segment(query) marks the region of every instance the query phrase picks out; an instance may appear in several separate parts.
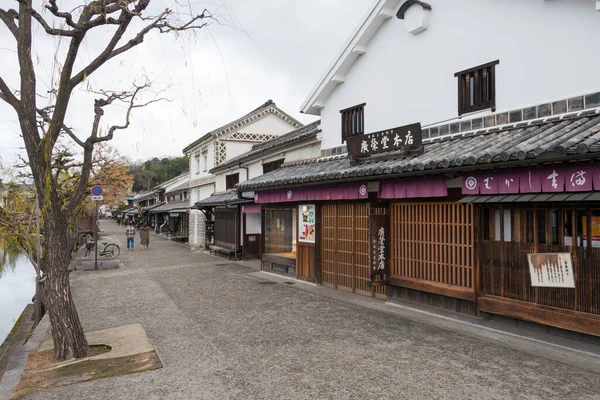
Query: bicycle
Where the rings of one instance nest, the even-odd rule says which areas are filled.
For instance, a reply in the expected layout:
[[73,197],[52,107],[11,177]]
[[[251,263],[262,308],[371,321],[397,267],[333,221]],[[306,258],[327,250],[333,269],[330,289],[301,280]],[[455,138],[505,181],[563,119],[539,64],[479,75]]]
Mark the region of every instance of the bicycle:
[[[106,242],[102,242],[104,248],[98,252],[98,256],[110,259],[113,259],[119,256],[120,252],[119,246],[113,243],[109,244]],[[94,242],[89,240],[86,244],[86,251],[84,257],[86,257],[91,254],[94,250]]]

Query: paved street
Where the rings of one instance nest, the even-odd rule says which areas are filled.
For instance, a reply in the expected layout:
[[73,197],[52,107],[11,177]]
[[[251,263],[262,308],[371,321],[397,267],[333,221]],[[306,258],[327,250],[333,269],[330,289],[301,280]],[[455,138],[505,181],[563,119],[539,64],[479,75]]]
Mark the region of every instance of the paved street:
[[[34,399],[385,399],[600,399],[600,378],[594,373],[483,341],[342,302],[298,289],[296,285],[266,283],[251,269],[185,247],[152,235],[149,250],[122,251],[123,268],[111,271],[77,271],[72,274],[72,284],[78,310],[86,330],[95,330],[142,322],[164,364],[163,369],[126,376],[93,381],[44,391],[28,397]],[[102,227],[107,233],[122,236],[123,227],[103,220]]]

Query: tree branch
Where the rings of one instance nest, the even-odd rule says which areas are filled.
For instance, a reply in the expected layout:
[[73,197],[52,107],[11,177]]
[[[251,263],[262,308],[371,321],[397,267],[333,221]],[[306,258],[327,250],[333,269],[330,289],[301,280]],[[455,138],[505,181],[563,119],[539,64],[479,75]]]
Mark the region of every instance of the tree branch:
[[2,20],[13,35],[15,39],[18,39],[18,28],[16,24],[15,25],[15,20],[18,20],[18,13],[15,9],[10,9],[7,11],[3,9],[0,9],[0,20]]
[[16,0],[25,7],[27,11],[44,29],[49,35],[58,36],[65,36],[72,37],[78,34],[73,30],[69,30],[59,29],[51,27],[43,17],[24,0]]
[[[63,124],[62,126],[62,130],[69,135],[69,137],[77,143],[80,147],[85,148],[85,143],[77,137],[72,129]],[[47,109],[42,109],[36,108],[37,112],[43,120],[45,123],[49,124],[51,123],[51,119],[49,115],[48,114]]]
[[4,100],[6,102],[10,105],[18,112],[18,110],[20,102],[19,100],[13,93],[2,78],[0,76],[0,99]]

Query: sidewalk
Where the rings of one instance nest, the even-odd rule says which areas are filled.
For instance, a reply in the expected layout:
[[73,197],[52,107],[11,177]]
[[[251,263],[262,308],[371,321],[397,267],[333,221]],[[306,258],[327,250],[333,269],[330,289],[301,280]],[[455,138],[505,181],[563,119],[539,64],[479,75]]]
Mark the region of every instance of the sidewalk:
[[[494,333],[484,340],[395,315],[405,311],[377,309],[391,307],[384,302],[357,296],[355,305],[324,288],[302,284],[281,284],[290,280],[270,276],[238,263],[211,256],[152,234],[149,250],[141,250],[137,236],[135,252],[121,252],[122,268],[115,270],[71,272],[72,288],[79,314],[87,332],[141,322],[145,327],[164,365],[163,369],[51,389],[26,397],[33,399],[331,399],[380,399],[395,398],[418,399],[593,399],[600,393],[598,374],[591,355],[574,354],[583,369],[568,364],[514,349],[512,344],[493,342]],[[124,228],[110,221],[101,221],[102,228],[115,239],[124,236]]]

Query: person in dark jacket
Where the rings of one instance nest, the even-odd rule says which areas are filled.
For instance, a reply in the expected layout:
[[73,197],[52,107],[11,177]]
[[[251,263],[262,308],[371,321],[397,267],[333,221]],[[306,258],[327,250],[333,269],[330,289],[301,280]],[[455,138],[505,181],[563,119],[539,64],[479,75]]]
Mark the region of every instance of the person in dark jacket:
[[142,249],[148,249],[149,244],[150,232],[150,227],[144,223],[140,230],[140,234]]

